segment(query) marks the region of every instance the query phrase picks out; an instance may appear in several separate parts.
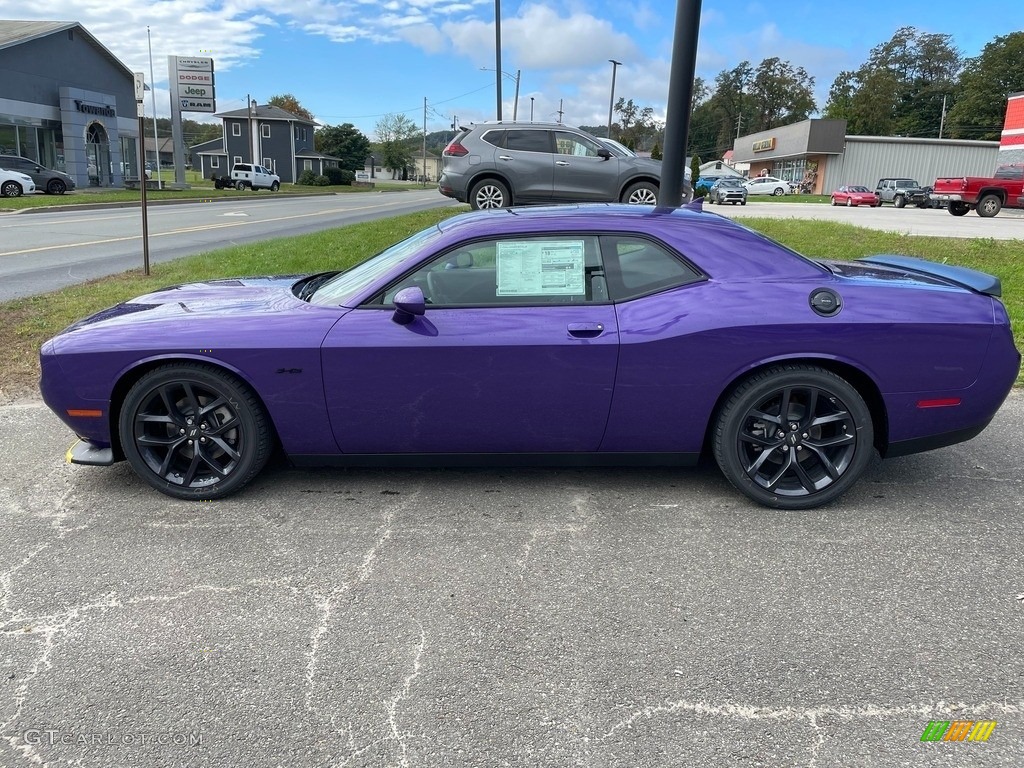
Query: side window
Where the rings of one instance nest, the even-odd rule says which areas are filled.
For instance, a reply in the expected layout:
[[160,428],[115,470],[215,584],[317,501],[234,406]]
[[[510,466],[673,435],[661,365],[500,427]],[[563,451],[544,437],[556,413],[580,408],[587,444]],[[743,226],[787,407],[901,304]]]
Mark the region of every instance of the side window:
[[578,156],[597,157],[597,153],[600,148],[596,143],[572,133],[559,131],[554,131],[557,154]]
[[235,121],[232,125],[232,136],[241,136],[241,123]]
[[606,262],[610,294],[613,301],[621,301],[702,280],[704,276],[687,264],[678,256],[662,245],[646,239],[632,236],[602,236],[601,243]]
[[550,138],[550,132],[545,130],[507,130],[505,140],[505,148],[512,150],[536,152],[551,153],[552,149]]
[[500,148],[504,146],[506,130],[492,130],[487,132],[482,136],[482,140],[487,143]]
[[607,302],[608,296],[598,237],[590,235],[553,235],[510,238],[469,243],[448,251],[389,287],[373,304],[390,305],[399,289],[415,286],[420,287],[428,304],[435,307],[468,307],[557,305]]

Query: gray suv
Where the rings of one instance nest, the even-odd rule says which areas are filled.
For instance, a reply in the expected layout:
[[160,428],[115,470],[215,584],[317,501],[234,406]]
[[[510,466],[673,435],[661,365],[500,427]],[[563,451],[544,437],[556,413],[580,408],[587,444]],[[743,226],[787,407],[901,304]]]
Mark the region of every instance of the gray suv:
[[[650,205],[656,204],[662,169],[661,161],[613,152],[599,139],[587,133],[561,124],[533,123],[486,122],[461,130],[443,151],[443,168],[438,184],[440,192],[461,202],[468,202],[473,209],[504,208],[514,205],[597,202],[620,202]],[[684,203],[693,198],[689,182],[684,181]]]
[[37,190],[43,191],[49,194],[62,194],[66,191],[76,189],[76,184],[72,177],[62,172],[48,169],[36,162],[26,158],[12,155],[0,154],[0,168],[26,174],[32,178]]
[[879,180],[875,190],[880,199],[880,203],[890,202],[897,208],[903,208],[909,204],[922,208],[927,207],[929,202],[929,192],[915,180],[906,178],[884,178]]

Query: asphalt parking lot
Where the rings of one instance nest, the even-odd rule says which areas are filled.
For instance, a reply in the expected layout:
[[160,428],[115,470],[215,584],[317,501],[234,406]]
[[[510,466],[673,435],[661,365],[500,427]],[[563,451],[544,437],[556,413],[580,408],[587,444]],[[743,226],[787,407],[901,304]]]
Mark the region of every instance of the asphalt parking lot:
[[[162,766],[1019,766],[1024,763],[1021,639],[1024,634],[1024,497],[1024,394],[1014,393],[985,434],[960,446],[874,465],[852,493],[828,509],[785,514],[753,506],[729,488],[716,470],[302,471],[276,465],[237,497],[208,505],[175,501],[151,491],[124,465],[106,469],[65,466],[61,458],[71,435],[40,403],[24,402],[0,410],[0,766]],[[921,742],[922,731],[932,721],[996,721],[987,743]]]

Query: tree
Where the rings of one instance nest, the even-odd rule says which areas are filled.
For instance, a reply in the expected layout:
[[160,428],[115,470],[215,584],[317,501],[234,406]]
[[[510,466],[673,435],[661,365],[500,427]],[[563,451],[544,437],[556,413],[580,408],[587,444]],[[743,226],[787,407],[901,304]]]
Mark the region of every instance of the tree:
[[369,154],[370,140],[350,123],[345,123],[338,126],[325,125],[314,133],[315,150],[341,159],[340,167],[353,171],[362,170],[365,166],[365,160]]
[[656,160],[662,160],[663,156],[660,142],[656,142],[653,147],[651,151],[651,159]]
[[267,100],[267,104],[278,107],[292,114],[310,121],[314,120],[313,114],[303,107],[295,96],[287,92],[286,94],[276,95]]
[[956,79],[962,64],[961,53],[953,46],[951,35],[920,32],[912,27],[904,27],[897,30],[890,40],[873,48],[866,62],[856,70],[841,72],[832,85],[824,112],[825,117],[847,120],[847,131],[852,134],[927,136],[936,136],[941,118],[943,97],[953,93]]
[[691,169],[691,181],[694,197],[703,197],[708,191],[706,187],[697,187],[696,184],[700,176],[700,167],[702,163],[700,157],[695,154],[691,157],[690,171]]
[[795,67],[789,62],[773,57],[762,61],[755,72],[750,87],[750,97],[757,106],[754,116],[754,123],[748,132],[761,131],[806,120],[818,109],[813,97],[814,79],[801,67]]
[[413,121],[405,115],[400,113],[389,113],[379,120],[375,126],[375,131],[381,156],[381,164],[392,172],[394,179],[396,173],[403,171],[412,164],[412,140],[420,136],[420,132]]
[[956,102],[947,115],[948,136],[956,138],[999,140],[1006,108],[1006,99],[1011,93],[1024,91],[1024,32],[1014,32],[1005,36],[997,37],[986,45],[979,56],[968,60],[959,79]]
[[641,107],[634,103],[632,99],[627,100],[620,97],[614,106],[614,112],[620,115],[620,119],[614,126],[616,130],[613,137],[631,149],[639,149],[644,150],[652,144],[655,137],[661,134],[664,126],[653,118],[654,110],[651,106]]

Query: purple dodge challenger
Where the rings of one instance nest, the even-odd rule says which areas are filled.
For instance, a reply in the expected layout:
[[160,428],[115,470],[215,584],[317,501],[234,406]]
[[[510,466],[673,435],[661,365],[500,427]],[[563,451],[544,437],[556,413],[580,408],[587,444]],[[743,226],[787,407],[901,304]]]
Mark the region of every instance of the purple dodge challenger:
[[606,205],[488,211],[455,216],[346,271],[304,276],[228,279],[170,287],[123,303],[78,322],[43,345],[41,389],[46,402],[81,439],[67,453],[74,464],[108,465],[125,458],[152,487],[178,498],[206,500],[236,492],[259,472],[276,445],[297,465],[398,466],[541,463],[569,465],[692,464],[705,452],[713,455],[730,483],[753,500],[773,508],[806,509],[835,500],[855,482],[874,454],[898,456],[967,441],[985,428],[1007,395],[1021,365],[996,278],[980,272],[901,256],[876,256],[851,262],[811,260],[696,204],[680,209]]

